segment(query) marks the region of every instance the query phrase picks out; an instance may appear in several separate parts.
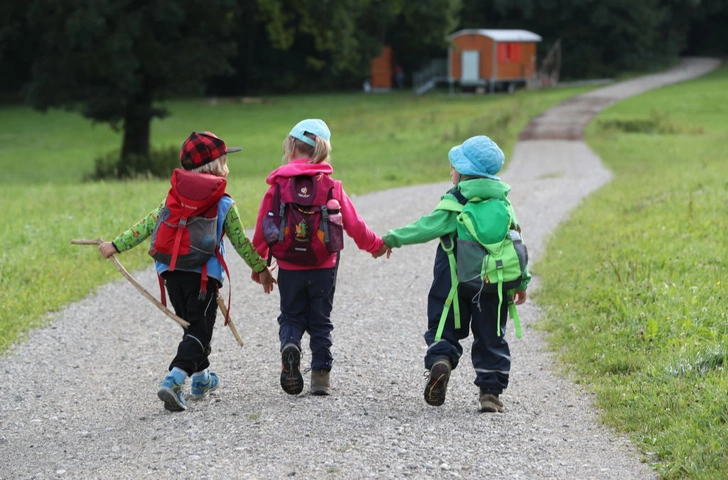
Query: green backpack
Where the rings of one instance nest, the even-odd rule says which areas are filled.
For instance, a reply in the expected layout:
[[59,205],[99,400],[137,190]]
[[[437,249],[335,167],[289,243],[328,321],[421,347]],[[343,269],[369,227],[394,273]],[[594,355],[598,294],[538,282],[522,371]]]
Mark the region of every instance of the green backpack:
[[527,269],[528,259],[527,249],[520,236],[520,230],[512,207],[508,199],[465,199],[460,192],[454,191],[456,198],[461,198],[461,202],[448,198],[443,199],[436,208],[458,212],[456,233],[440,238],[442,249],[447,253],[450,265],[452,287],[445,304],[436,336],[436,340],[440,339],[450,305],[454,308],[456,329],[460,327],[459,304],[457,298],[457,284],[464,284],[483,292],[497,292],[499,297],[499,312],[502,304],[504,292],[508,292],[509,312],[514,321],[516,336],[521,337],[520,321],[514,304],[510,300],[513,290],[517,288],[528,275]]

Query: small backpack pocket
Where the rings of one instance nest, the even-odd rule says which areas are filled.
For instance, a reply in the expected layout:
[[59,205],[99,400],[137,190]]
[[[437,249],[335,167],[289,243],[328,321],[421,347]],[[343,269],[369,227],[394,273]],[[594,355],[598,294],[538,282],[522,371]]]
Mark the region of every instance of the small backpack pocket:
[[477,242],[461,239],[457,239],[456,256],[457,274],[458,282],[467,286],[478,289],[482,286],[482,269],[484,260],[487,253],[484,247]]

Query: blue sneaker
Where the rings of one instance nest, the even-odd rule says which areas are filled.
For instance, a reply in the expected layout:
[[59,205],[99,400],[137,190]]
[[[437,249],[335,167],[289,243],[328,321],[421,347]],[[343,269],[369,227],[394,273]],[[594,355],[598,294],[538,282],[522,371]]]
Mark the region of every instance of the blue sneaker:
[[195,399],[201,399],[208,393],[214,391],[219,385],[219,379],[215,373],[205,371],[205,374],[196,374],[191,377],[191,397]]
[[165,378],[161,384],[158,393],[158,398],[164,402],[164,408],[169,411],[183,411],[187,409],[187,406],[184,400],[182,390],[185,381],[179,383],[173,374],[169,373]]

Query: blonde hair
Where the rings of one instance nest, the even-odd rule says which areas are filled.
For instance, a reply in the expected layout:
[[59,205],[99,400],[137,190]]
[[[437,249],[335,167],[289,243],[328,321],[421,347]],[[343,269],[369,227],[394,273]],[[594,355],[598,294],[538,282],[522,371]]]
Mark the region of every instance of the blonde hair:
[[325,161],[330,163],[330,153],[332,148],[330,142],[318,136],[310,137],[314,140],[316,145],[312,146],[292,136],[288,136],[283,143],[284,154],[282,159],[284,164],[296,158],[310,158],[308,163],[317,164]]
[[201,173],[205,173],[210,174],[221,177],[225,177],[228,175],[229,171],[227,164],[227,155],[222,155],[222,156],[211,162],[191,170],[192,172]]

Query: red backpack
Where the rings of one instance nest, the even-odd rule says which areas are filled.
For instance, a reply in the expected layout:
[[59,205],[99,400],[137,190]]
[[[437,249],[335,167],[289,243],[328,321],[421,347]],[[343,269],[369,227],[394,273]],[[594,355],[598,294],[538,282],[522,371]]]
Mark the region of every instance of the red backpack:
[[[175,169],[170,180],[172,186],[169,191],[164,206],[160,211],[152,236],[149,254],[156,260],[169,266],[169,271],[173,271],[177,268],[184,269],[202,266],[200,295],[204,296],[207,292],[207,261],[216,255],[229,278],[227,266],[218,247],[220,240],[217,234],[218,212],[218,203],[225,193],[226,183],[225,178],[203,173],[190,172],[182,169]],[[162,303],[167,305],[162,281],[160,276]]]
[[334,198],[333,193],[337,182],[327,175],[320,174],[313,176],[302,175],[291,177],[281,177],[277,178],[270,208],[262,222],[263,235],[270,249],[270,256],[297,265],[316,266],[326,261],[331,255],[343,249],[343,226],[330,221],[326,202]]

